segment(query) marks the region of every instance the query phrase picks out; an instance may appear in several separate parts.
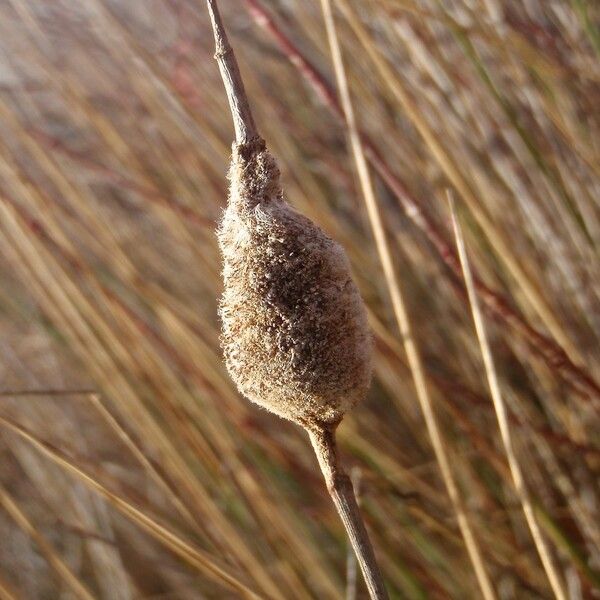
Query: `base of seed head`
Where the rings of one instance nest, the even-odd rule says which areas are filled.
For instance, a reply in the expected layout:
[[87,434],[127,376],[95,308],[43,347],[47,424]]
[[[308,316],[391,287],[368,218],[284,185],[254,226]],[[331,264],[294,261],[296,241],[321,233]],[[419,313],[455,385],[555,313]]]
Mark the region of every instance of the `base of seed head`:
[[230,175],[230,198],[218,235],[224,266],[224,290],[220,306],[223,329],[222,340],[228,371],[240,390],[247,398],[278,415],[306,426],[337,424],[348,410],[365,396],[370,383],[372,343],[363,302],[350,274],[350,265],[343,249],[310,220],[298,213],[283,199],[277,165],[260,137],[248,143],[234,144]]

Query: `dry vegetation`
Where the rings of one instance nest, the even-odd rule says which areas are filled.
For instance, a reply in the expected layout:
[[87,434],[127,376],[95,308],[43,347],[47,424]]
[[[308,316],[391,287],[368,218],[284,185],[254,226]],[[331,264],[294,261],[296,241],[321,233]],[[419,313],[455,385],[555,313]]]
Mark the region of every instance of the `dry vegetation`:
[[[357,128],[351,152],[329,46],[319,1],[221,0],[259,128],[278,160],[288,200],[344,245],[368,308],[375,339],[375,378],[367,400],[347,415],[337,433],[342,454],[360,482],[362,509],[392,598],[477,598],[482,595],[455,511],[463,509],[494,592],[500,599],[552,598],[554,593],[521,506],[528,502],[567,598],[594,598],[600,596],[600,260],[600,13],[593,0],[368,0],[332,1]],[[58,0],[0,0],[0,541],[0,598],[329,598],[352,597],[355,584],[345,533],[326,495],[308,439],[296,428],[240,398],[225,370],[218,342],[217,299],[222,289],[215,226],[224,208],[232,129],[203,0]],[[376,203],[426,387],[458,493],[458,505],[449,498],[413,383],[415,362],[407,358],[389,271],[384,275],[364,178],[358,179],[353,158],[365,153]],[[483,363],[445,196],[453,188],[471,267],[491,351]],[[494,410],[505,403],[509,445]],[[515,493],[515,458],[529,493]],[[359,576],[357,597],[366,594]]]

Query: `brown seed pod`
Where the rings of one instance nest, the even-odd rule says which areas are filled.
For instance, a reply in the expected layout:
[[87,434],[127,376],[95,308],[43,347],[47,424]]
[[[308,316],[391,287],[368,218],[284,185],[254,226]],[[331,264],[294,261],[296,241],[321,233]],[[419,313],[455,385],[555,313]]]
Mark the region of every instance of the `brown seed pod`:
[[224,266],[224,288],[220,308],[223,327],[222,341],[228,370],[241,392],[252,401],[280,416],[304,425],[337,423],[347,411],[365,396],[370,383],[372,344],[364,305],[351,276],[349,262],[343,249],[311,221],[294,210],[283,198],[277,165],[262,139],[258,137],[248,143],[234,144],[230,175],[230,197],[218,235]]

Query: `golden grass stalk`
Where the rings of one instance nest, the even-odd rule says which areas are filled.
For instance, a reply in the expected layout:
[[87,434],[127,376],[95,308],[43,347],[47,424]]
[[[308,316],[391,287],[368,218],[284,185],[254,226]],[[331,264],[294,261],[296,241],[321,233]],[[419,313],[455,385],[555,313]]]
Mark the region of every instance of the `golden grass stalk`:
[[330,1],[321,1],[337,81],[348,128],[352,150],[373,234],[392,302],[394,312],[400,331],[419,401],[440,470],[458,520],[459,525],[482,592],[486,599],[491,600],[496,597],[479,547],[452,472],[449,458],[429,393],[419,350],[413,335],[409,316],[404,301],[400,283],[396,275],[389,246],[362,145],[350,94]]
[[136,459],[143,467],[157,484],[164,490],[178,511],[190,526],[195,527],[194,518],[189,510],[176,494],[171,486],[146,456],[143,451],[104,404],[101,399],[99,394],[93,393],[89,395],[91,403],[106,422],[115,432]]
[[58,577],[70,590],[76,597],[82,600],[94,600],[94,596],[87,588],[74,574],[71,570],[58,555],[52,546],[40,532],[35,527],[19,507],[17,503],[8,492],[0,485],[0,504],[22,531],[29,535],[35,542],[43,555]]
[[490,216],[482,206],[469,183],[454,159],[441,142],[436,134],[422,115],[417,103],[404,88],[401,82],[387,62],[382,58],[371,41],[364,27],[357,17],[355,12],[346,0],[337,0],[347,19],[364,49],[368,54],[380,75],[421,135],[432,154],[446,174],[450,181],[454,184],[495,249],[498,256],[504,263],[541,319],[557,341],[575,363],[585,364],[579,351],[565,331],[564,326],[557,318],[549,305],[547,300],[531,281],[530,277],[511,249],[509,241],[496,226]]
[[122,426],[117,419],[103,403],[100,396],[96,391],[84,389],[72,390],[56,390],[52,389],[40,390],[34,389],[30,390],[0,390],[0,397],[9,397],[16,398],[20,397],[51,396],[61,397],[82,396],[86,397],[106,422],[110,426],[136,459],[148,473],[165,492],[179,512],[191,527],[195,526],[194,518],[187,507],[181,501],[170,485],[146,456],[143,451]]
[[242,393],[252,401],[282,417],[301,425],[308,433],[332,499],[346,529],[360,565],[371,597],[382,600],[388,597],[374,553],[355,498],[352,482],[341,466],[335,440],[335,431],[345,413],[365,396],[371,379],[371,340],[364,304],[351,277],[349,262],[342,248],[307,218],[295,212],[283,199],[277,165],[256,129],[235,56],[229,43],[215,0],[207,1],[215,38],[216,56],[228,97],[235,130],[235,138],[230,174],[231,184],[229,201],[219,232],[219,241],[224,261],[224,289],[220,310],[223,326],[222,338],[228,370]]
[[[0,424],[28,442],[42,454],[97,492],[125,516],[190,565],[230,588],[241,593],[243,597],[255,600],[266,597],[258,594],[231,572],[230,568],[220,564],[207,552],[196,547],[118,494],[108,489],[100,482],[49,444],[38,438],[25,428],[9,419],[0,416]],[[30,525],[16,505],[0,488],[0,502],[16,521],[32,535],[45,554],[51,548],[42,545],[45,541],[38,539],[36,530]],[[58,569],[61,575],[67,577],[72,576],[69,586],[75,591],[78,582],[71,573],[64,570],[51,553],[47,557],[52,566]],[[82,585],[83,591],[79,596],[88,600],[93,599],[91,595],[85,595],[85,590]]]
[[16,594],[9,584],[5,581],[4,577],[0,573],[0,600],[17,600]]
[[487,378],[497,418],[502,440],[512,476],[513,483],[536,547],[554,594],[558,600],[567,600],[567,595],[550,550],[537,521],[536,514],[520,465],[512,437],[506,405],[502,396],[483,317],[475,289],[463,234],[456,213],[454,201],[451,192],[447,192],[450,206],[454,231],[475,327]]
[[[200,480],[192,476],[183,459],[152,417],[140,406],[138,400],[119,370],[113,371],[113,378],[106,378],[103,371],[107,357],[101,338],[96,338],[85,325],[86,317],[104,329],[105,334],[112,337],[107,325],[98,319],[91,304],[81,296],[74,284],[62,273],[59,265],[51,259],[49,254],[37,246],[35,239],[26,235],[19,213],[13,212],[8,201],[2,201],[0,207],[3,217],[0,221],[8,234],[14,227],[14,250],[19,251],[31,272],[31,281],[53,300],[48,305],[48,309],[56,312],[54,316],[77,342],[93,345],[93,353],[103,359],[90,365],[94,373],[114,395],[120,398],[122,408],[133,411],[127,415],[135,422],[143,424],[146,434],[152,438],[154,444],[160,444],[163,455],[163,464],[169,467],[171,475],[179,488],[185,489],[180,498],[196,508],[195,520],[200,523],[218,524],[219,530],[223,532],[223,541],[229,545],[232,555],[236,556],[268,594],[273,595],[277,589],[248,547],[217,507]],[[119,342],[113,338],[109,343],[119,346]],[[73,304],[71,298],[80,301],[79,305]],[[57,284],[57,275],[61,285]],[[50,272],[47,265],[52,265]]]

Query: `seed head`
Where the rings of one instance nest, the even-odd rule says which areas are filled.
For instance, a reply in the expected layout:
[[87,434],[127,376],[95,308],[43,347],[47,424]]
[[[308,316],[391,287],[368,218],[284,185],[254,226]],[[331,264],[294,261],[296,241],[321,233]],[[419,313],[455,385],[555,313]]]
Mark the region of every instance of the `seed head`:
[[234,144],[230,173],[230,198],[218,234],[223,259],[224,292],[221,300],[222,340],[228,371],[240,390],[247,398],[278,415],[304,425],[337,423],[349,409],[365,396],[370,382],[372,343],[363,302],[351,276],[349,262],[343,249],[311,221],[294,210],[283,198],[277,165],[260,137],[246,143]]

